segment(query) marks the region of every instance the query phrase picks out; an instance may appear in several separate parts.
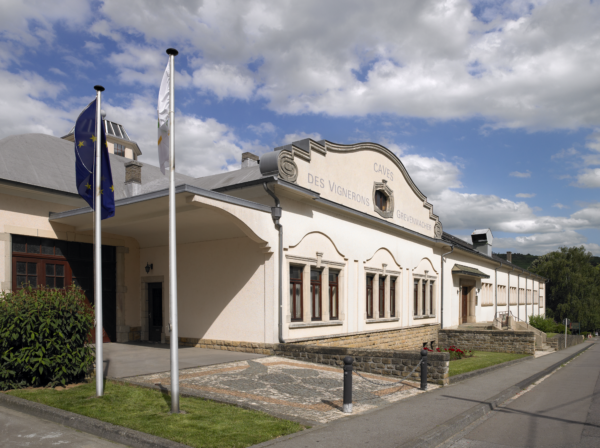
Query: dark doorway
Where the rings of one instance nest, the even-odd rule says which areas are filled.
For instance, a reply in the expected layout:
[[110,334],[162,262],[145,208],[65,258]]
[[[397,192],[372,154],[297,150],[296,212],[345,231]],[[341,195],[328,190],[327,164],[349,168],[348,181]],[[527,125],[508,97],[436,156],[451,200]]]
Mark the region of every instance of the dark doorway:
[[467,322],[468,312],[468,296],[469,288],[467,287],[462,287],[462,322],[460,323],[465,323]]
[[163,323],[162,302],[162,283],[148,283],[148,298],[149,320],[149,341],[161,342],[162,327]]

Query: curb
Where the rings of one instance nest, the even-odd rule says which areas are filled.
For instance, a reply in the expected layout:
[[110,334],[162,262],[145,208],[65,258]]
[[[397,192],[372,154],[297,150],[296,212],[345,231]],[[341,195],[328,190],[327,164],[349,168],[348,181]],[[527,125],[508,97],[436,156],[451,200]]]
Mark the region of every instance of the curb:
[[145,433],[120,426],[108,423],[95,419],[35,402],[2,393],[0,393],[0,406],[8,408],[30,415],[47,420],[118,443],[135,448],[190,448],[183,444]]
[[563,364],[569,361],[588,349],[593,345],[589,343],[587,346],[550,366],[542,371],[537,373],[514,385],[457,416],[451,419],[419,437],[408,441],[400,445],[399,448],[426,448],[440,445],[453,436],[462,431],[469,425],[490,412],[525,388],[547,375],[551,373]]
[[449,378],[449,384],[455,384],[464,380],[479,376],[505,367],[511,366],[515,364],[533,359],[533,356],[529,356],[498,364],[485,368],[477,370],[454,376]]

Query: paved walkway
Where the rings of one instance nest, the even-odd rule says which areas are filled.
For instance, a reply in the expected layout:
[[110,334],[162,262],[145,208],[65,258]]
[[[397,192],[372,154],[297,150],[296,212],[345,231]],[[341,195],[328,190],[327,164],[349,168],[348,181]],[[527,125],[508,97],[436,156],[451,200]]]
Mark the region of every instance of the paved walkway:
[[84,448],[124,448],[124,445],[114,443],[89,434],[20,412],[0,406],[0,445],[4,448],[28,447],[33,448],[45,448],[54,446]]
[[[343,396],[343,370],[339,368],[293,360],[273,356],[259,359],[223,364],[216,366],[180,370],[180,392],[188,394],[233,403],[268,413],[276,416],[310,425],[325,423],[348,416],[342,412]],[[398,379],[380,375],[362,374],[372,382],[353,376],[353,390],[354,414],[360,414],[420,393],[419,384],[415,382],[406,382],[398,383]],[[129,378],[126,381],[157,385],[166,389],[170,389],[170,372],[146,375]],[[432,384],[431,389],[438,388]]]
[[454,441],[447,443],[444,447],[461,448],[467,447],[478,448],[525,447],[537,448],[568,447],[596,448],[600,446],[600,344],[597,344],[529,390],[524,391],[520,396],[493,411],[470,427]]
[[[119,378],[163,372],[170,370],[170,348],[168,344],[133,343],[105,343],[103,347],[104,369],[104,377]],[[266,355],[189,347],[179,347],[179,368],[181,369],[219,364],[238,361],[261,358]]]
[[411,446],[412,440],[422,436],[428,432],[480,404],[489,402],[491,398],[531,376],[542,371],[585,347],[588,342],[538,358],[534,358],[455,384],[384,406],[362,414],[343,419],[288,437],[264,443],[260,446],[275,446],[279,448],[293,448],[321,446],[335,446],[354,447],[375,446],[379,448],[404,446]]

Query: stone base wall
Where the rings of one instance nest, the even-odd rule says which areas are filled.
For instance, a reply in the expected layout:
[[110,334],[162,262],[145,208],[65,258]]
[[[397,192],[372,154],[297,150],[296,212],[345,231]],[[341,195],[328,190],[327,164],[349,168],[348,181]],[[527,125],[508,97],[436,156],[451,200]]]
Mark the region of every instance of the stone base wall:
[[423,348],[424,344],[431,346],[433,340],[433,347],[438,346],[438,333],[440,329],[439,323],[434,325],[426,325],[415,327],[398,329],[367,332],[362,332],[326,337],[309,338],[304,340],[296,340],[290,341],[295,344],[316,346],[339,347],[385,350],[419,350]]
[[[274,353],[273,348],[274,344],[247,342],[206,339],[190,338],[180,337],[179,342],[181,346],[195,347],[220,350],[232,351],[270,355]],[[167,336],[166,341],[169,342],[169,337]]]
[[498,330],[464,330],[455,329],[451,330],[439,330],[439,344],[440,348],[447,348],[454,345],[462,350],[469,350],[525,354],[534,354],[536,341],[534,332],[530,331]]
[[583,343],[587,339],[580,335],[567,335],[567,342],[565,347],[565,334],[559,335],[558,334],[548,339],[547,338],[546,343],[558,351],[569,347]]
[[[343,360],[347,355],[354,358],[353,366],[355,370],[376,374],[403,377],[407,377],[421,359],[420,351],[407,351],[360,349],[344,347],[334,347],[314,346],[295,344],[274,344],[274,351],[275,355],[303,361],[343,367]],[[445,385],[449,384],[449,355],[445,353],[428,353],[428,370],[427,374],[428,382]],[[420,381],[420,365],[413,374],[412,380]]]
[[130,327],[128,337],[128,341],[140,341],[141,339],[141,326],[136,326],[138,327]]

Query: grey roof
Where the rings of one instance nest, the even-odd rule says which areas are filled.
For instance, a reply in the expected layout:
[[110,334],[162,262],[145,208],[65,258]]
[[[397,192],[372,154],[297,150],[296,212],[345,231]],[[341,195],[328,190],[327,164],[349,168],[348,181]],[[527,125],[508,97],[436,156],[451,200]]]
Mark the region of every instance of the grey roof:
[[[131,140],[127,132],[122,125],[118,124],[119,123],[114,122],[104,119],[105,131],[108,134],[126,140]],[[75,126],[74,125],[66,136],[70,135],[74,133]]]
[[260,171],[259,165],[257,165],[233,171],[218,174],[194,179],[190,184],[197,187],[210,190],[216,190],[235,185],[242,184],[262,179],[263,177]]
[[[33,186],[40,187],[67,193],[77,194],[75,183],[75,159],[73,143],[63,139],[44,134],[25,134],[3,138],[0,142],[0,178]],[[162,174],[157,166],[142,163],[142,192],[148,192],[168,188],[168,177]],[[115,199],[125,198],[125,164],[131,160],[110,153],[110,159],[115,191]],[[191,177],[176,173],[176,184],[189,184],[195,179]]]
[[455,264],[452,269],[452,274],[458,274],[477,277],[482,278],[490,278],[490,276],[475,268],[470,267],[463,265]]

